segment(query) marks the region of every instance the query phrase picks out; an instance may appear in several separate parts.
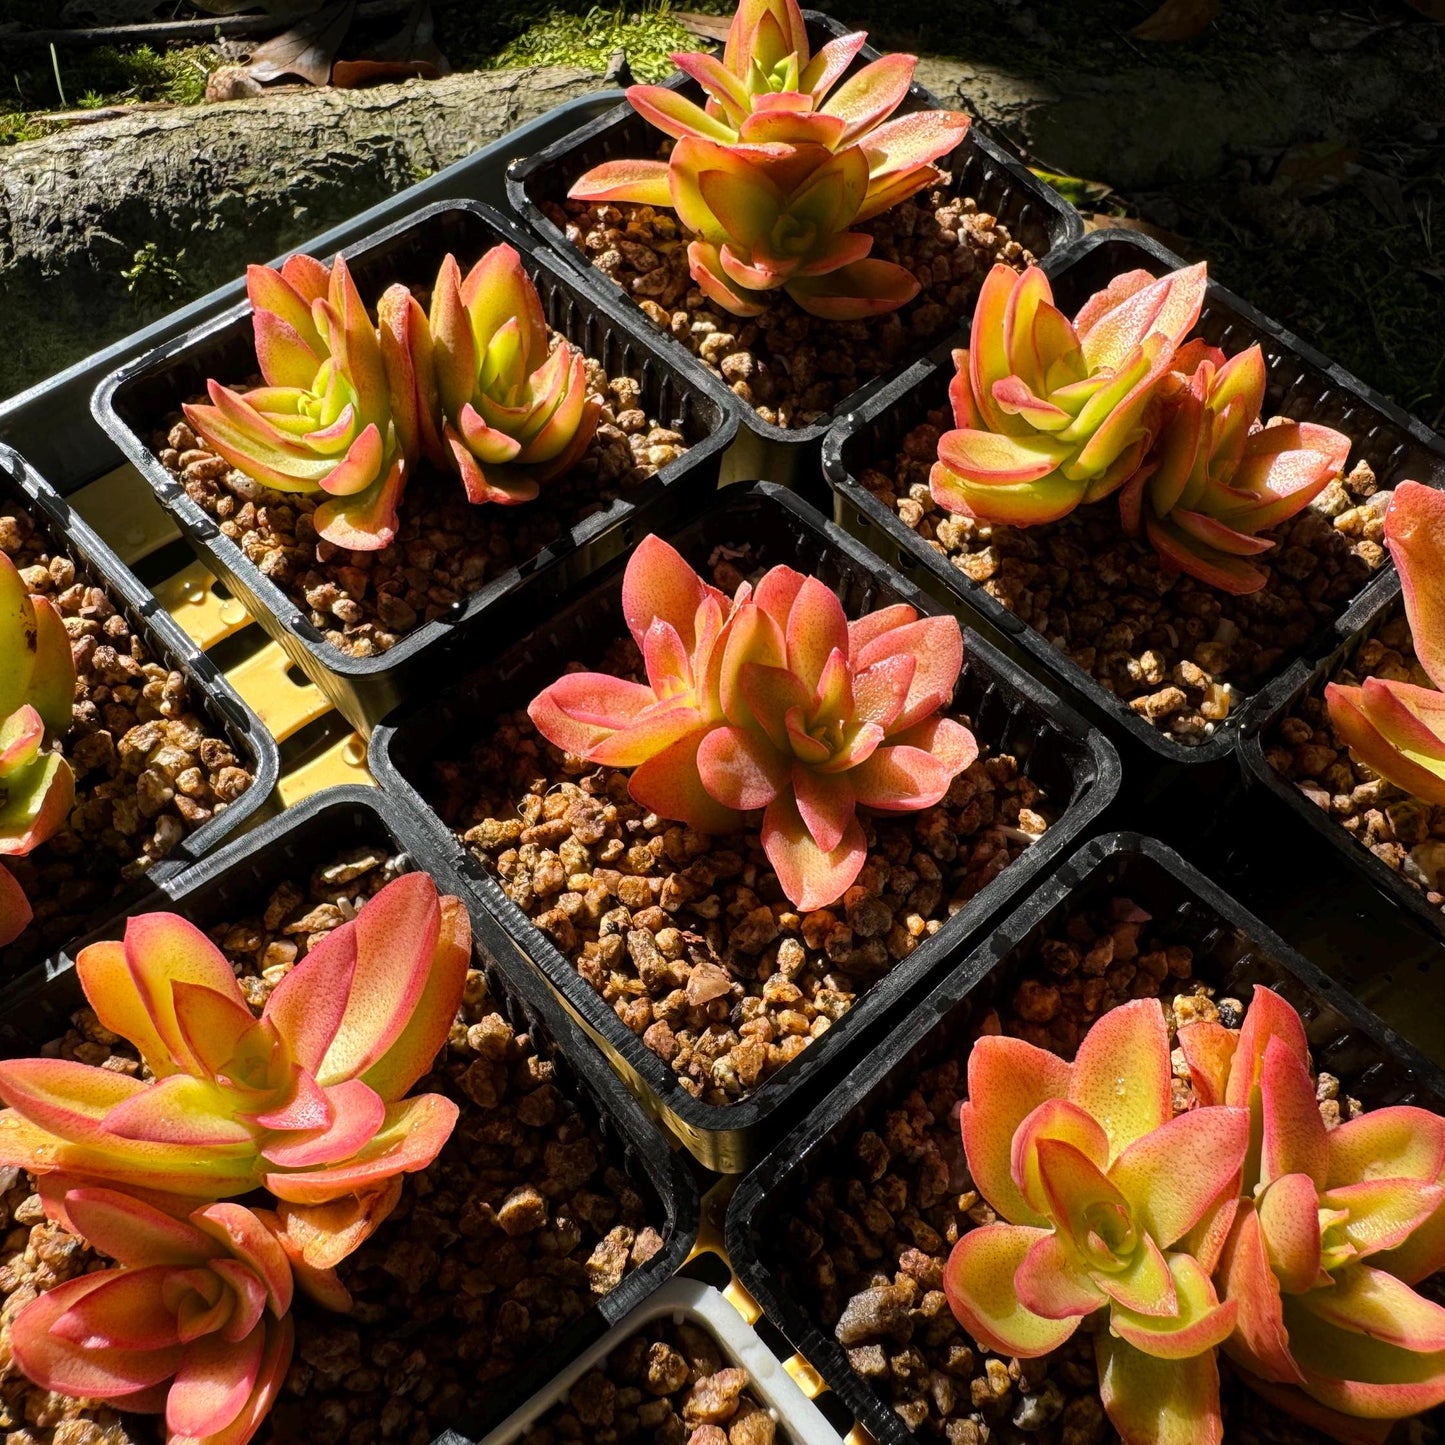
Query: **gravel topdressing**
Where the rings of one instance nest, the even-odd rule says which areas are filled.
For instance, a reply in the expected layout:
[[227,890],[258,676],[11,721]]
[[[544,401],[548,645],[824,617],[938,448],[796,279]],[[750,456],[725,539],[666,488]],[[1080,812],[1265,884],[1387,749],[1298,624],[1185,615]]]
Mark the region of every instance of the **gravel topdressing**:
[[[1382,779],[1354,757],[1332,727],[1321,687],[1301,699],[1265,738],[1266,761],[1336,823],[1419,890],[1433,906],[1445,908],[1445,807],[1429,805]],[[1371,676],[1433,688],[1433,684],[1417,662],[1402,604],[1396,604],[1396,612],[1357,648],[1351,660],[1331,680],[1354,686]]]
[[[255,1440],[267,1445],[304,1440],[314,1445],[425,1444],[476,1409],[490,1383],[533,1368],[551,1340],[663,1245],[658,1226],[599,1130],[585,1120],[527,1034],[518,1034],[488,995],[483,974],[471,971],[457,1022],[437,1067],[412,1092],[444,1092],[462,1107],[456,1131],[431,1168],[406,1177],[400,1204],[372,1239],[342,1264],[339,1273],[356,1301],[350,1315],[336,1315],[297,1298],[297,1349],[283,1392]],[[57,1226],[46,1223],[28,1175],[12,1170],[0,1204],[0,1228],[7,1229],[0,1261],[0,1427],[7,1445],[155,1445],[155,1417],[125,1416],[39,1390],[13,1369],[7,1324],[36,1293],[99,1265],[99,1258]],[[237,968],[244,994],[257,1011],[292,964],[400,871],[381,849],[346,852],[301,883],[284,883],[273,892],[261,914],[214,929],[212,935]],[[135,1074],[137,1056],[83,1008],[54,1053]]]
[[71,727],[61,747],[76,776],[76,801],[65,827],[27,857],[4,860],[27,893],[36,917],[24,934],[0,954],[0,961],[20,963],[101,923],[103,912],[128,882],[171,853],[184,838],[238,799],[252,783],[251,774],[199,709],[184,675],[153,660],[140,637],[101,587],[65,553],[51,553],[46,538],[27,514],[0,504],[0,547],[16,564],[28,589],[51,600],[66,623],[76,667],[77,689]]
[[992,526],[946,512],[930,497],[929,478],[940,436],[952,423],[941,409],[906,436],[902,452],[888,469],[864,468],[859,482],[956,568],[1044,637],[1157,730],[1186,747],[1204,742],[1237,705],[1284,668],[1384,564],[1383,517],[1391,492],[1379,490],[1374,474],[1363,460],[1325,489],[1312,505],[1271,533],[1276,549],[1253,560],[1269,568],[1270,579],[1259,592],[1238,598],[1182,574],[1169,575],[1152,549],[1122,533],[1116,498],[1084,506],[1060,521],[1031,528]]
[[643,1326],[573,1385],[565,1396],[520,1437],[519,1445],[647,1445],[788,1445],[789,1436],[753,1395],[748,1370],[730,1363],[710,1332],[698,1324],[658,1319]]
[[[979,1348],[953,1317],[941,1289],[944,1264],[959,1235],[996,1217],[972,1186],[960,1139],[956,1106],[966,1091],[966,1046],[954,1058],[916,1072],[911,1089],[875,1102],[828,1149],[827,1160],[769,1255],[769,1263],[824,1330],[842,1346],[852,1367],[922,1441],[953,1445],[1097,1445],[1118,1440],[1101,1410],[1090,1330],[1084,1326],[1062,1349],[1032,1361],[1001,1358]],[[1196,977],[1193,952],[1120,896],[1063,923],[1036,947],[1022,982],[978,1024],[981,1030],[1011,1033],[1070,1058],[1090,1024],[1107,1010],[1131,999],[1157,997],[1164,1002],[1171,1033],[1180,1023],[1209,1017],[1238,1028],[1248,1000],[1219,997]],[[1312,1445],[1321,1437],[1266,1407],[1234,1380],[1222,1360],[1225,1437],[1232,1442]],[[1317,1092],[1327,1128],[1361,1111],[1331,1075],[1319,1074]],[[1176,1055],[1175,1108],[1182,1111],[1193,1097],[1186,1068]]]
[[822,421],[850,395],[961,323],[993,262],[1003,262],[1021,271],[1035,259],[993,215],[980,211],[974,199],[950,195],[946,174],[939,184],[854,229],[875,237],[871,257],[902,265],[916,276],[922,287],[917,297],[899,311],[865,321],[840,323],[812,316],[779,291],[761,315],[751,319],[736,317],[714,305],[691,281],[686,253],[689,236],[671,212],[632,204],[604,204],[573,201],[543,206],[547,215],[599,270],[636,301],[655,325],[683,343],[765,421],[791,430]]
[[417,627],[441,617],[500,573],[528,562],[578,524],[616,499],[633,497],[651,476],[687,451],[683,436],[648,417],[642,407],[642,384],[631,377],[608,377],[599,363],[587,357],[587,392],[603,406],[597,431],[586,453],[567,474],[544,484],[537,501],[517,506],[468,503],[460,481],[423,463],[415,471],[399,504],[397,540],[378,552],[351,552],[317,538],[312,515],[326,495],[275,492],[263,487],[205,447],[177,412],[151,441],[159,460],[263,574],[293,601],[334,647],[356,658],[383,654]]

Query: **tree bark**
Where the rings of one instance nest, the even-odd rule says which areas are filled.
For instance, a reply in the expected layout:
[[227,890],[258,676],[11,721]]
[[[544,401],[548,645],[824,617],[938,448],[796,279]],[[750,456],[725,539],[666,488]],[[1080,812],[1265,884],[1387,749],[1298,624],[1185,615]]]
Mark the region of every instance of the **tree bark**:
[[[19,390],[233,276],[251,261],[272,257],[477,149],[555,105],[603,87],[602,78],[577,69],[557,67],[470,73],[359,90],[298,90],[230,102],[129,115],[0,150],[0,312],[5,318],[6,343],[0,350],[0,398]],[[133,292],[124,275],[147,242],[180,273],[174,288],[139,285]]]

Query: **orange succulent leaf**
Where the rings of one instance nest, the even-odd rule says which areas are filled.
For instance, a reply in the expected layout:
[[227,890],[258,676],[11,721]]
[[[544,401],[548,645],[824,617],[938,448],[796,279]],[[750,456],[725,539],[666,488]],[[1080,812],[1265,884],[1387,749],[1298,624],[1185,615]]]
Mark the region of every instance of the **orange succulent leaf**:
[[1445,687],[1445,654],[1441,628],[1445,626],[1445,494],[1408,479],[1395,488],[1385,516],[1385,539],[1400,576],[1402,593],[1417,658],[1436,687]]
[[1358,759],[1380,776],[1429,804],[1445,803],[1445,703],[1440,692],[1406,683],[1369,677],[1361,687],[1330,683],[1324,692],[1332,726]]
[[267,1412],[289,1362],[293,1335],[288,1313],[293,1295],[293,1272],[270,1215],[233,1204],[212,1204],[178,1216],[132,1195],[102,1187],[84,1186],[69,1189],[55,1207],[96,1248],[115,1254],[121,1265],[60,1284],[21,1309],[10,1329],[15,1364],[35,1383],[62,1394],[114,1402],[119,1408],[164,1413],[169,1440],[245,1442]]
[[395,880],[317,946],[276,986],[259,1020],[247,1009],[229,962],[199,930],[172,914],[141,915],[129,921],[124,941],[100,943],[82,951],[76,966],[86,996],[108,1028],[134,1041],[156,1078],[150,1083],[67,1060],[35,1059],[0,1063],[0,1095],[11,1107],[0,1115],[0,1157],[41,1174],[56,1171],[194,1198],[224,1198],[284,1177],[297,1202],[323,1203],[360,1191],[374,1196],[398,1174],[426,1166],[445,1142],[456,1119],[455,1105],[435,1095],[397,1102],[429,1068],[456,1015],[471,954],[469,920],[458,899],[440,897],[428,876],[414,872]]
[[1156,1356],[1105,1330],[1094,1335],[1102,1404],[1125,1445],[1220,1445],[1224,1437],[1219,1405],[1219,1375],[1214,1351],[1207,1349],[1183,1360]]
[[1445,1401],[1445,1309],[1417,1294],[1410,1286],[1442,1263],[1442,1210],[1445,1206],[1445,1121],[1413,1105],[1382,1109],[1327,1131],[1319,1114],[1302,1025],[1291,1007],[1269,990],[1257,988],[1232,1061],[1226,1096],[1250,1109],[1252,1151],[1243,1176],[1246,1191],[1220,1259],[1219,1281],[1225,1300],[1238,1306],[1238,1327],[1227,1348],[1275,1402],[1346,1441],[1370,1437],[1333,1421],[1335,1416],[1397,1420]]
[[650,536],[636,549],[623,578],[623,615],[645,658],[647,684],[591,673],[566,674],[532,701],[528,713],[544,738],[593,764],[634,768],[630,792],[644,806],[705,831],[732,831],[760,808],[763,846],[786,894],[801,909],[825,907],[851,885],[867,856],[857,807],[909,812],[936,804],[978,753],[968,729],[936,714],[951,701],[964,656],[957,622],[897,606],[850,625],[834,592],[787,567],[774,567],[756,586],[743,584],[731,602],[700,579],[670,545]]
[[989,522],[1026,526],[1060,519],[1081,504],[1123,487],[1141,464],[1171,359],[1198,316],[1205,286],[1203,267],[1186,268],[1157,280],[1139,271],[1119,278],[1085,304],[1072,324],[1056,309],[1045,273],[1033,266],[1020,275],[1000,264],[986,278],[974,312],[969,349],[955,354],[956,374],[950,392],[957,429],[943,435],[929,483],[936,501],[946,509]]
[[[1210,1438],[1218,1432],[1218,1389],[1212,1352],[1234,1333],[1241,1306],[1218,1297],[1209,1275],[1233,1215],[1233,1200],[1249,1141],[1249,1116],[1244,1109],[1218,1105],[1172,1116],[1169,1036],[1160,1004],[1146,999],[1110,1011],[1089,1030],[1072,1065],[1019,1039],[987,1035],[975,1041],[968,1062],[969,1095],[959,1114],[969,1172],[983,1196],[1006,1222],[962,1235],[945,1270],[945,1290],[957,1319],[982,1343],[1005,1354],[1030,1355],[1058,1347],[1083,1317],[1105,1310],[1109,1384],[1103,1393],[1111,1421],[1127,1443]],[[1134,1357],[1178,1364],[1163,1411],[1136,1393],[1156,1371]],[[1207,1251],[1207,1265],[1188,1251],[1196,1236]]]

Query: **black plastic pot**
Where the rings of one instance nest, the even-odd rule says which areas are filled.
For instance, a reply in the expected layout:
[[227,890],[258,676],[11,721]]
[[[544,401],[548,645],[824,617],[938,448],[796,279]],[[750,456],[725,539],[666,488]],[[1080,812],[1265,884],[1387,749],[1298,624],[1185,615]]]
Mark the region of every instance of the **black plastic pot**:
[[733,1268],[764,1310],[882,1445],[906,1445],[913,1437],[888,1402],[852,1370],[842,1349],[805,1304],[807,1290],[791,1281],[786,1229],[778,1224],[798,1212],[813,1182],[836,1169],[846,1174],[854,1139],[911,1090],[917,1072],[950,1059],[964,1059],[981,1016],[1027,973],[1036,943],[1079,911],[1113,896],[1126,896],[1166,925],[1166,937],[1194,948],[1195,975],[1247,1004],[1253,984],[1265,984],[1281,993],[1303,1016],[1316,1067],[1334,1074],[1368,1109],[1406,1101],[1445,1111],[1445,1075],[1195,869],[1163,845],[1135,834],[1114,834],[1088,843],[912,1012],[812,1117],[802,1122],[738,1188],[729,1210],[726,1233]]
[[[1234,781],[1235,769],[1224,765],[1244,734],[1294,686],[1295,663],[1236,706],[1205,743],[1185,748],[1157,730],[912,531],[857,480],[867,468],[890,469],[907,434],[946,402],[954,347],[968,345],[966,328],[838,423],[823,444],[824,470],[835,492],[836,518],[890,563],[939,597],[964,602],[995,637],[1060,683],[1088,716],[1100,722],[1123,754],[1127,771],[1160,785],[1187,770],[1196,786],[1213,791]],[[1228,290],[1211,281],[1197,333],[1231,354],[1260,343],[1270,372],[1265,415],[1282,414],[1335,427],[1352,438],[1351,462],[1367,459],[1383,488],[1408,478],[1445,487],[1445,443],[1424,426]],[[1060,308],[1071,316],[1087,297],[1121,272],[1141,268],[1159,276],[1186,263],[1156,242],[1133,232],[1098,232],[1044,261]],[[1303,657],[1310,660],[1354,633],[1394,582],[1388,573],[1371,578],[1343,613],[1305,648]]]
[[1353,660],[1359,649],[1384,624],[1404,613],[1398,576],[1393,573],[1385,580],[1388,585],[1374,594],[1369,611],[1360,619],[1355,633],[1313,666],[1300,662],[1286,676],[1288,692],[1281,687],[1274,705],[1241,742],[1239,756],[1252,799],[1273,798],[1321,839],[1351,872],[1362,875],[1385,900],[1413,916],[1439,939],[1445,942],[1445,912],[1429,903],[1424,894],[1313,803],[1296,786],[1271,766],[1264,754],[1274,727],[1307,695],[1318,691]]
[[659,516],[699,502],[718,485],[721,456],[733,438],[740,406],[727,388],[715,381],[675,375],[650,332],[614,301],[592,295],[513,221],[479,202],[440,202],[344,250],[363,297],[376,298],[394,280],[428,288],[448,251],[468,265],[490,246],[505,241],[516,247],[538,288],[549,323],[615,376],[630,375],[642,383],[641,408],[687,438],[688,453],[662,469],[632,500],[619,499],[574,526],[529,562],[490,579],[447,616],[419,626],[381,656],[353,657],[328,643],[306,615],[227,537],[162,465],[146,440],[181,401],[202,392],[207,377],[235,381],[255,372],[249,303],[244,302],[113,372],[97,389],[91,408],[112,439],[150,483],[194,549],[349,720],[365,733],[415,687],[444,674],[446,654],[529,587],[541,587],[548,596],[600,567]]
[[[689,1253],[699,1227],[700,1207],[696,1185],[688,1170],[540,981],[506,954],[490,955],[483,937],[477,944],[475,964],[486,973],[489,992],[515,1028],[527,1032],[540,1054],[555,1064],[558,1085],[605,1136],[619,1165],[665,1226],[665,1244],[658,1254],[625,1277],[619,1286],[568,1327],[517,1378],[489,1384],[448,1437],[459,1445],[486,1432],[676,1272]],[[409,855],[418,867],[431,874],[443,892],[462,894],[457,880],[390,801],[373,788],[343,787],[318,794],[208,859],[161,905],[206,929],[241,914],[253,914],[261,900],[284,879],[304,879],[316,865],[348,848],[370,845]],[[70,1015],[83,1001],[74,969],[12,998],[0,1023],[0,1046],[7,1056],[32,1050],[66,1030]],[[119,937],[123,923],[116,919],[106,936]]]
[[[589,169],[607,160],[654,155],[661,134],[625,103],[533,155],[516,160],[508,171],[508,196],[517,212],[587,279],[593,292],[621,298],[624,293],[588,263],[543,211],[543,204],[563,202],[571,185]],[[1018,242],[1039,258],[1084,234],[1078,212],[1054,190],[1032,174],[1017,156],[974,124],[953,154],[938,164],[951,173],[953,193],[976,198],[981,210],[997,216]],[[731,475],[742,480],[757,477],[788,483],[807,477],[829,421],[793,430],[764,422],[750,407],[743,408],[750,433],[738,440],[747,457],[728,461]],[[684,345],[658,331],[631,299],[624,301],[639,322],[657,335],[673,365],[686,375],[712,376]],[[820,12],[804,11],[812,50],[853,29]],[[915,82],[897,113],[942,108],[940,100]],[[700,103],[705,94],[697,83],[678,71],[663,84]],[[862,386],[843,406],[853,406],[897,373],[897,369]],[[876,49],[865,45],[850,68],[850,74],[880,55]]]
[[[572,660],[595,661],[621,630],[620,591],[623,563],[621,558],[604,575],[444,698],[412,708],[376,733],[370,759],[384,789],[395,792],[424,818],[436,851],[449,857],[484,910],[487,946],[496,953],[508,948],[540,969],[639,1094],[707,1167],[727,1173],[741,1172],[804,1107],[804,1098],[847,1057],[856,1057],[862,1040],[1079,839],[1112,799],[1120,783],[1117,756],[1101,736],[972,632],[965,632],[965,664],[955,702],[991,751],[1013,752],[1059,814],[1051,829],[904,961],[896,964],[828,1031],[742,1102],[725,1106],[705,1104],[684,1091],[673,1071],[621,1022],[612,1009],[460,843],[433,809],[437,763],[465,753],[472,738],[500,713],[522,707]],[[667,537],[696,566],[703,566],[714,547],[745,545],[759,567],[784,562],[817,575],[841,595],[851,615],[902,601],[928,613],[941,610],[792,494],[771,484],[726,489],[703,516]]]
[[[16,452],[0,443],[0,503],[16,504],[37,523],[52,555],[69,556],[90,581],[103,588],[157,661],[185,676],[197,712],[205,718],[217,737],[224,738],[252,775],[253,785],[235,802],[183,839],[172,853],[135,880],[121,881],[110,903],[96,913],[87,927],[93,928],[137,899],[182,875],[203,856],[259,816],[269,806],[279,767],[276,743],[222,675],[159,606],[153,596],[88,525]],[[21,957],[18,944],[0,952],[0,977],[39,963],[36,956]]]

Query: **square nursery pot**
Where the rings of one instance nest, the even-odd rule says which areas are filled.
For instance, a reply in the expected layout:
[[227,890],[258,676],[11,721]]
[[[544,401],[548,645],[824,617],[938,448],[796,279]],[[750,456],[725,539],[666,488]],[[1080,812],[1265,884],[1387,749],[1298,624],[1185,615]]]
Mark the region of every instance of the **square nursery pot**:
[[[507,956],[492,956],[478,939],[473,964],[485,974],[489,997],[515,1033],[528,1035],[537,1054],[555,1069],[554,1082],[605,1151],[604,1166],[618,1170],[644,1202],[648,1221],[664,1238],[660,1250],[625,1275],[617,1286],[559,1329],[510,1374],[484,1382],[487,1356],[453,1362],[463,1404],[455,1416],[436,1425],[449,1442],[478,1438],[652,1295],[681,1265],[696,1238],[701,1211],[695,1182],[681,1159],[610,1071],[542,982]],[[459,894],[458,883],[387,799],[374,788],[348,785],[315,795],[207,860],[159,907],[179,913],[203,929],[260,916],[277,887],[288,882],[304,889],[314,870],[363,848],[430,873],[443,893]],[[72,1012],[84,1002],[73,968],[55,977],[6,993],[0,1047],[8,1057],[32,1051],[68,1029]],[[412,1348],[427,1322],[409,1317],[380,1326],[381,1337]],[[258,1441],[302,1438],[281,1413],[290,1397],[284,1395]],[[441,1253],[460,1251],[468,1241],[456,1233],[435,1241]],[[540,1284],[548,1271],[541,1257],[522,1280]],[[109,937],[122,936],[123,919],[106,929]],[[417,1184],[409,1177],[405,1194],[416,1199]],[[317,1408],[314,1400],[290,1410]],[[465,1328],[453,1317],[448,1328]]]
[[[630,376],[641,383],[644,413],[685,436],[688,450],[651,477],[631,498],[620,497],[577,521],[535,554],[489,579],[435,620],[422,621],[385,652],[367,658],[354,655],[330,643],[299,604],[263,573],[161,463],[149,440],[181,403],[204,392],[207,377],[238,384],[256,372],[250,305],[245,301],[122,367],[100,384],[91,405],[97,420],[152,487],[202,561],[225,582],[301,669],[363,734],[417,686],[425,687],[454,647],[463,647],[474,626],[492,623],[530,587],[549,595],[597,569],[660,518],[670,518],[699,505],[718,484],[721,457],[733,438],[739,406],[729,390],[710,378],[680,375],[643,325],[612,298],[593,295],[514,221],[480,202],[439,202],[343,250],[360,290],[370,306],[393,281],[429,289],[444,254],[455,253],[465,269],[493,244],[513,244],[538,288],[549,325],[602,364],[610,377]],[[527,507],[498,509],[522,517]]]
[[[591,265],[542,208],[563,202],[572,184],[587,171],[607,160],[655,155],[662,135],[625,103],[533,155],[516,160],[508,171],[507,188],[512,205],[551,246],[589,279],[589,289],[614,297],[625,296],[618,286]],[[938,164],[951,174],[950,194],[976,199],[980,211],[995,215],[1016,242],[1040,258],[1084,234],[1080,214],[975,121],[956,150]],[[807,479],[830,418],[805,427],[787,428],[765,421],[744,404],[745,432],[739,436],[739,458],[729,458],[729,479],[765,478],[790,484]],[[623,302],[639,324],[650,329],[680,372],[701,377],[714,375],[683,344],[656,328],[629,296]],[[812,50],[855,28],[816,11],[804,11]],[[928,90],[914,82],[897,113],[944,108]],[[909,358],[867,382],[833,409],[838,415],[894,376]],[[705,93],[696,82],[679,71],[663,83],[700,104]],[[877,49],[864,45],[845,76],[879,57]]]
[[[1119,781],[1117,758],[1102,736],[975,634],[964,630],[965,663],[953,706],[968,717],[989,754],[1013,753],[1023,774],[1040,788],[1056,821],[906,958],[889,966],[826,1031],[737,1103],[707,1103],[684,1090],[673,1068],[647,1046],[461,843],[440,810],[451,760],[464,758],[473,740],[487,735],[498,715],[522,707],[573,660],[594,664],[621,631],[621,558],[595,584],[579,590],[557,611],[443,698],[411,709],[377,732],[370,757],[383,786],[423,817],[434,846],[465,878],[491,951],[510,950],[541,971],[650,1108],[709,1169],[742,1173],[792,1117],[821,1078],[857,1055],[865,1037],[1015,898],[1024,895],[1049,865],[1083,835],[1115,795]],[[818,576],[841,596],[850,617],[902,601],[927,614],[941,609],[792,494],[771,484],[724,490],[704,517],[664,536],[698,567],[715,552],[749,548],[748,564],[763,568],[782,561]]]
[[[1199,744],[1185,746],[1153,726],[910,528],[859,480],[866,469],[892,469],[908,434],[938,408],[947,413],[947,387],[954,373],[951,350],[969,343],[965,328],[837,424],[824,443],[824,464],[838,520],[893,565],[938,596],[965,604],[1013,652],[1060,683],[1121,749],[1128,769],[1158,788],[1187,774],[1200,792],[1230,785],[1237,773],[1232,763],[1222,767],[1243,736],[1291,686],[1289,667],[1298,657],[1313,658],[1351,635],[1391,583],[1389,560],[1358,589],[1345,607],[1249,696],[1237,696],[1229,714]],[[1351,437],[1350,465],[1367,460],[1383,489],[1408,479],[1445,487],[1445,441],[1228,290],[1211,280],[1196,333],[1232,355],[1258,342],[1270,372],[1264,413],[1330,425]],[[1133,232],[1097,232],[1043,262],[1060,309],[1071,316],[1088,297],[1121,272],[1141,268],[1160,276],[1186,263],[1156,242]]]
[[[1307,697],[1322,695],[1325,685],[1351,664],[1363,645],[1388,623],[1403,618],[1404,608],[1398,575],[1392,572],[1370,596],[1368,607],[1359,612],[1356,631],[1315,664],[1297,660],[1273,690],[1274,704],[1256,723],[1239,745],[1239,756],[1250,798],[1274,798],[1316,838],[1325,844],[1351,876],[1369,884],[1369,889],[1350,890],[1350,899],[1377,915],[1386,901],[1423,925],[1436,940],[1445,941],[1445,907],[1431,903],[1425,891],[1374,853],[1271,764],[1266,752],[1275,744],[1278,726]],[[1344,743],[1339,743],[1340,756],[1346,756]]]
[[[709,1335],[724,1367],[742,1368],[748,1375],[747,1395],[774,1419],[778,1439],[793,1445],[835,1445],[840,1436],[784,1369],[783,1364],[717,1289],[696,1279],[680,1277],[670,1280],[573,1361],[541,1391],[487,1435],[480,1445],[514,1445],[532,1430],[544,1425],[554,1408],[565,1405],[570,1392],[583,1376],[605,1364],[606,1358],[640,1333],[650,1340],[662,1339],[669,1326],[688,1325]],[[645,1429],[636,1435],[620,1435],[619,1439],[652,1439],[651,1431]],[[460,1439],[448,1434],[435,1445],[463,1445]]]
[[[923,1071],[954,1063],[962,1073],[970,1046],[992,1009],[1004,1006],[1022,981],[1057,977],[1038,955],[1043,941],[1062,938],[1069,919],[1122,897],[1150,914],[1152,946],[1185,945],[1193,951],[1192,978],[1247,1006],[1254,983],[1280,991],[1303,1017],[1315,1066],[1338,1077],[1341,1089],[1371,1109],[1402,1102],[1445,1110],[1445,1075],[1177,854],[1152,839],[1120,832],[1088,842],[916,1007],[811,1117],[801,1122],[740,1185],[729,1208],[725,1238],[741,1283],[881,1445],[905,1445],[914,1438],[943,1439],[935,1404],[925,1431],[915,1437],[882,1388],[855,1371],[818,1307],[817,1287],[801,1275],[810,1251],[798,1235],[817,1221],[806,1201],[819,1182],[835,1178],[866,1221],[865,1201],[887,1199],[889,1162],[873,1149],[889,1131],[885,1115],[904,1108]],[[882,1274],[893,1275],[905,1242],[905,1224],[897,1226],[898,1249],[850,1216],[855,1232],[846,1242]],[[939,1167],[949,1168],[958,1125],[946,1115],[941,1083],[923,1100],[949,1141]],[[899,1158],[911,1170],[928,1142],[911,1113],[901,1127],[911,1142]],[[1245,1392],[1237,1420],[1263,1426],[1265,1407]],[[973,1409],[968,1378],[958,1378],[956,1418],[967,1419]],[[890,1216],[906,1220],[923,1195],[910,1193],[904,1205],[892,1199]],[[1300,1433],[1261,1433],[1259,1439],[1316,1439],[1308,1429]],[[1160,987],[1166,1001],[1186,983],[1168,977]],[[1004,1427],[1021,1400],[1010,1393],[1001,1416]],[[945,1242],[922,1246],[931,1255],[948,1251]],[[949,1340],[973,1344],[960,1325]],[[946,1180],[935,1191],[939,1201],[950,1192]],[[879,1137],[859,1145],[867,1130]],[[973,1373],[983,1375],[981,1351]],[[946,1353],[948,1341],[929,1348]],[[850,1298],[846,1282],[837,1298]]]
[[[276,743],[222,675],[160,607],[154,597],[57,492],[14,451],[0,443],[0,510],[15,509],[33,521],[50,557],[71,559],[75,566],[75,582],[101,587],[133,638],[143,643],[151,660],[184,677],[193,713],[204,723],[210,737],[225,743],[253,780],[241,795],[188,834],[165,856],[136,878],[123,879],[118,861],[113,889],[104,899],[80,910],[64,933],[33,927],[0,953],[0,986],[77,936],[90,932],[137,899],[169,887],[198,860],[268,811],[279,767]],[[81,777],[77,797],[84,803],[88,783]]]

